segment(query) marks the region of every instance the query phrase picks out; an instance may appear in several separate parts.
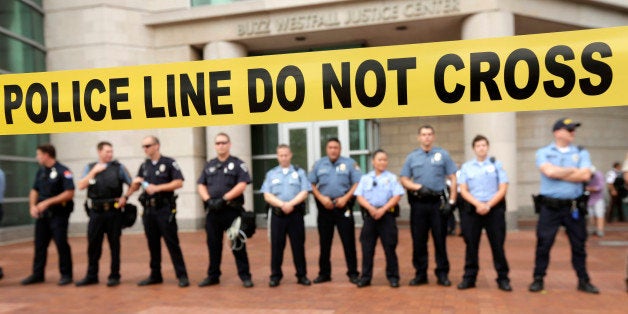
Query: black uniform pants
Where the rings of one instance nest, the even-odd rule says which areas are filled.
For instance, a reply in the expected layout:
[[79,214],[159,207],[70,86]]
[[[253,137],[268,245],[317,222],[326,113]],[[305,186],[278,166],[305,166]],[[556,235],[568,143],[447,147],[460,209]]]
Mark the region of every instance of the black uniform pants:
[[622,199],[619,195],[615,196],[611,196],[610,199],[610,204],[606,219],[608,223],[613,221],[615,217],[615,213],[617,213],[617,221],[621,222],[626,220],[624,216],[622,205]]
[[[343,246],[347,269],[347,276],[351,277],[360,275],[357,269],[357,257],[355,239],[355,222],[350,208],[328,210],[318,201],[316,202],[318,211],[317,222],[319,234],[320,245],[319,268],[319,276],[327,277],[331,277],[331,248],[333,240],[334,231],[334,227],[337,226],[339,235]],[[349,209],[349,217],[345,217],[345,212]]]
[[161,238],[163,238],[171,258],[177,278],[181,278],[183,276],[187,276],[187,272],[179,242],[178,235],[178,228],[175,216],[171,217],[170,205],[166,204],[159,207],[145,207],[142,219],[149,248],[150,254],[150,259],[151,277],[157,279],[162,278],[161,269]]
[[508,280],[509,267],[505,256],[504,245],[506,233],[505,210],[506,212],[505,202],[500,202],[485,215],[480,215],[475,212],[475,208],[469,204],[469,208],[463,208],[460,210],[461,216],[463,237],[466,244],[465,262],[463,278],[475,283],[479,269],[478,255],[480,242],[482,233],[482,229],[486,229],[486,234],[489,241],[493,257],[493,261],[494,267],[498,275],[497,280]]
[[99,261],[102,254],[102,244],[106,233],[111,253],[111,261],[109,279],[120,279],[120,241],[122,226],[122,213],[118,210],[110,210],[112,211],[100,212],[91,211],[87,234],[88,234],[88,264],[87,277],[93,279],[97,279],[99,270]]
[[304,250],[305,240],[305,230],[303,214],[294,211],[289,214],[280,216],[271,213],[271,220],[270,224],[271,232],[271,271],[270,280],[281,280],[283,276],[281,267],[283,262],[284,251],[286,244],[286,234],[289,239],[293,257],[293,261],[295,266],[297,278],[305,277],[307,273],[306,269],[305,248]]
[[47,258],[47,252],[50,241],[54,240],[57,250],[59,258],[59,268],[61,276],[72,278],[73,274],[72,269],[72,262],[71,249],[67,239],[68,223],[70,213],[51,213],[49,208],[42,216],[36,220],[35,229],[35,251],[33,267],[33,275],[40,277],[44,277]]
[[[207,214],[205,227],[207,236],[206,242],[208,247],[209,255],[208,277],[214,279],[220,278],[221,273],[220,267],[221,263],[223,244],[223,237],[226,229],[230,227],[232,223],[240,214],[238,210],[230,209],[225,209],[217,211],[211,211]],[[231,250],[235,258],[239,278],[244,281],[251,278],[251,274],[249,268],[249,263],[245,243],[240,250]]]
[[446,248],[446,226],[448,217],[441,215],[439,208],[440,204],[440,199],[428,200],[414,200],[410,202],[411,208],[410,223],[413,242],[413,265],[415,269],[415,276],[418,278],[427,278],[428,258],[427,244],[429,236],[428,234],[431,229],[435,252],[435,258],[437,266],[435,272],[437,277],[444,276],[449,273],[449,263]]
[[586,270],[586,256],[585,243],[587,238],[586,219],[580,215],[577,219],[572,218],[571,207],[555,208],[551,208],[542,203],[537,226],[537,240],[535,265],[533,277],[544,277],[549,264],[550,250],[554,243],[556,235],[560,225],[565,226],[567,235],[570,241],[572,257],[572,265],[576,272],[579,279],[588,281],[589,277]]
[[362,264],[362,278],[368,280],[372,278],[374,254],[378,236],[380,238],[384,251],[386,259],[386,275],[389,280],[399,280],[399,272],[398,259],[396,253],[396,249],[398,241],[398,230],[394,215],[387,213],[378,220],[374,220],[369,214],[364,214],[364,224],[360,236],[360,243],[361,241],[363,259]]

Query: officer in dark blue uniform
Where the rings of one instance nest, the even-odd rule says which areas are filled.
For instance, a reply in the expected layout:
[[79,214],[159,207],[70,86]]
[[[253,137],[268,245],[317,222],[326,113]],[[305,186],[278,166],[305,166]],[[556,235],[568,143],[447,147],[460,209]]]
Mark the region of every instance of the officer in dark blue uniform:
[[150,264],[151,272],[149,277],[139,282],[138,286],[144,286],[163,283],[163,279],[161,271],[161,238],[163,238],[170,255],[178,281],[179,287],[189,287],[189,281],[178,237],[178,228],[176,220],[176,198],[174,191],[182,187],[184,178],[180,168],[175,160],[161,155],[159,140],[154,136],[147,136],[141,142],[147,158],[139,169],[137,175],[127,193],[127,197],[142,186],[143,191],[139,199],[144,209],[142,217],[150,254]]
[[380,149],[374,152],[372,161],[374,170],[361,177],[360,182],[357,187],[355,194],[363,212],[364,224],[361,232],[360,239],[362,246],[363,259],[362,268],[362,276],[357,284],[358,287],[365,287],[370,285],[373,271],[373,262],[377,238],[380,237],[386,258],[386,275],[391,287],[395,288],[399,287],[399,272],[398,259],[395,251],[398,241],[398,231],[395,218],[398,213],[398,203],[404,192],[403,187],[399,184],[395,175],[386,170],[388,163],[387,153]]
[[89,213],[88,236],[88,268],[86,276],[75,284],[79,287],[98,283],[99,260],[102,253],[102,244],[105,232],[107,234],[107,238],[111,252],[111,263],[110,272],[107,283],[109,287],[117,286],[120,281],[120,238],[122,231],[122,210],[126,203],[127,197],[123,195],[123,184],[131,185],[131,179],[126,168],[116,160],[113,160],[113,148],[111,143],[104,141],[97,144],[98,162],[88,164],[85,168],[82,179],[78,183],[78,188],[82,190],[87,188],[87,195],[88,199],[86,205]]
[[64,165],[56,161],[56,151],[53,145],[44,144],[37,147],[36,157],[40,167],[36,175],[35,182],[29,194],[30,213],[32,217],[36,218],[35,231],[35,253],[32,274],[20,282],[24,285],[43,282],[47,257],[47,251],[51,238],[55,243],[59,257],[59,265],[61,277],[57,285],[67,285],[73,281],[71,249],[67,239],[69,217],[73,209],[74,184],[72,172]]
[[[586,199],[582,198],[584,188],[582,184],[591,178],[591,162],[589,152],[572,144],[574,140],[576,128],[581,124],[565,117],[555,122],[553,129],[554,142],[549,145],[539,149],[536,153],[536,164],[541,173],[540,195],[537,199],[539,210],[539,217],[537,227],[537,240],[535,266],[533,274],[534,280],[528,289],[533,292],[538,292],[544,289],[544,279],[549,262],[549,254],[559,228],[562,224],[566,229],[572,252],[572,264],[579,280],[577,290],[596,294],[600,291],[590,283],[590,279],[586,269],[586,253],[585,244],[587,237],[585,213],[586,209]],[[579,203],[584,205],[578,207]]]
[[269,218],[270,222],[271,248],[271,272],[269,286],[274,287],[278,286],[283,276],[282,269],[283,256],[286,243],[286,234],[289,238],[296,271],[297,283],[308,287],[311,283],[307,276],[305,253],[305,227],[304,222],[305,208],[305,202],[311,187],[304,170],[291,165],[292,153],[288,145],[282,144],[277,147],[277,158],[279,165],[267,172],[264,182],[260,190],[263,194],[265,200],[270,208]]
[[355,283],[359,282],[359,273],[357,269],[357,260],[355,240],[355,224],[352,211],[354,200],[353,194],[361,177],[361,172],[353,159],[340,156],[341,148],[340,141],[336,138],[330,138],[326,144],[326,156],[317,161],[308,175],[308,178],[312,185],[312,192],[315,197],[318,211],[317,222],[320,240],[319,275],[314,279],[314,283],[320,283],[331,281],[331,264],[330,260],[334,226],[337,226],[343,246],[348,271],[347,272],[350,282]]
[[[442,148],[433,146],[435,135],[433,127],[429,125],[425,125],[419,128],[418,140],[421,148],[415,150],[408,155],[401,171],[401,183],[408,191],[408,198],[411,208],[410,221],[413,244],[413,264],[416,271],[415,276],[410,282],[411,287],[428,283],[427,275],[428,261],[427,249],[428,233],[431,228],[434,245],[437,266],[435,272],[438,284],[444,286],[450,286],[451,282],[448,277],[449,265],[446,248],[447,223],[452,207],[455,203],[457,194],[455,173],[457,169],[448,152]],[[448,195],[444,195],[447,177],[451,182]]]
[[[230,155],[231,142],[229,136],[224,133],[220,133],[215,136],[215,146],[217,157],[207,162],[197,182],[197,191],[205,204],[206,214],[206,224],[207,242],[209,253],[209,259],[208,276],[199,283],[199,287],[214,285],[218,284],[221,273],[220,266],[221,262],[224,232],[244,210],[243,206],[244,202],[243,192],[251,180],[245,163],[238,158]],[[245,243],[241,248],[232,250],[238,271],[238,275],[246,288],[253,287]]]
[[477,275],[479,269],[478,254],[482,229],[485,229],[492,250],[494,266],[498,274],[497,283],[500,290],[511,291],[510,281],[508,277],[509,269],[504,250],[504,244],[506,233],[506,223],[505,218],[506,206],[505,197],[508,185],[508,178],[501,162],[492,157],[488,158],[489,143],[488,138],[478,134],[472,141],[472,145],[476,158],[463,164],[458,180],[461,194],[465,201],[464,206],[460,209],[462,232],[466,243],[465,270],[462,282],[458,285],[458,289],[466,289],[475,287]]

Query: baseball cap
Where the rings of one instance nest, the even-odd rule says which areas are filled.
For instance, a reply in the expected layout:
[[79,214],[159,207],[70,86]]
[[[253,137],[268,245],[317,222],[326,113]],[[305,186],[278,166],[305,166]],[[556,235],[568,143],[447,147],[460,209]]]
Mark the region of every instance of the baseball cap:
[[571,130],[575,130],[576,128],[581,126],[581,123],[573,121],[572,119],[568,118],[562,118],[558,120],[557,120],[554,125],[553,127],[553,131],[559,130],[565,128],[563,129]]

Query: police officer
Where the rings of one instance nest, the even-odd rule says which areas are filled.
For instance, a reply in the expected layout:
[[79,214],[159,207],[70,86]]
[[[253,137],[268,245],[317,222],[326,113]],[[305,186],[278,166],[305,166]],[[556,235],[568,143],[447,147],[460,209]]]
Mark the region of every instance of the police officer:
[[465,201],[464,206],[460,210],[464,239],[466,244],[465,269],[462,282],[458,285],[458,289],[466,289],[475,287],[477,275],[479,269],[478,256],[479,246],[482,229],[485,229],[492,251],[494,266],[498,274],[496,281],[500,290],[505,291],[512,291],[508,277],[509,269],[504,250],[504,244],[506,233],[505,213],[506,209],[505,197],[508,185],[508,178],[501,162],[492,157],[488,158],[489,141],[484,135],[478,135],[472,140],[472,145],[476,158],[463,164],[460,171],[459,181],[460,193]]
[[[244,202],[243,192],[251,180],[245,163],[237,157],[230,155],[231,142],[228,135],[222,132],[215,135],[215,148],[217,157],[207,162],[197,182],[197,192],[205,204],[206,212],[206,222],[207,242],[209,253],[209,259],[208,276],[197,285],[202,287],[219,284],[220,270],[224,232],[244,210],[243,206]],[[232,250],[235,259],[239,277],[242,281],[244,287],[248,288],[253,287],[245,243],[241,248]]]
[[359,273],[357,269],[357,258],[355,240],[355,225],[352,210],[354,202],[354,193],[361,176],[359,168],[353,159],[340,156],[341,148],[340,141],[336,138],[329,138],[326,143],[326,156],[318,160],[314,165],[312,171],[307,175],[312,187],[312,192],[315,197],[318,211],[317,223],[320,241],[319,274],[312,282],[319,283],[331,281],[331,266],[330,257],[334,230],[334,226],[337,226],[344,250],[345,258],[348,270],[347,275],[352,283],[356,284],[359,280]]
[[582,125],[568,118],[563,118],[556,121],[553,127],[554,142],[536,151],[536,164],[541,173],[540,198],[539,196],[540,208],[537,229],[537,240],[535,266],[533,274],[534,280],[528,289],[533,292],[538,292],[544,289],[544,279],[549,262],[549,253],[560,225],[565,227],[568,235],[572,253],[572,263],[579,280],[577,290],[596,294],[600,291],[590,283],[590,279],[586,269],[586,256],[585,243],[587,238],[586,221],[583,210],[579,210],[576,205],[578,199],[583,193],[583,183],[589,180],[591,176],[591,162],[589,152],[572,144],[574,140],[576,128]]
[[104,141],[97,143],[98,162],[88,164],[84,170],[82,179],[78,183],[79,190],[87,189],[87,195],[88,199],[86,205],[89,213],[88,236],[88,268],[86,276],[75,284],[78,286],[84,286],[98,283],[99,260],[102,253],[102,244],[105,232],[107,234],[107,238],[111,252],[111,265],[107,285],[111,287],[119,285],[120,281],[120,239],[122,227],[122,214],[121,210],[126,205],[127,196],[122,196],[124,183],[130,186],[131,179],[126,168],[116,160],[113,160],[113,148],[111,143]]
[[264,194],[264,198],[270,208],[271,262],[271,271],[269,287],[278,287],[283,276],[281,267],[283,260],[283,255],[286,243],[286,234],[289,238],[296,271],[297,283],[308,287],[312,282],[306,277],[305,240],[305,228],[304,224],[305,202],[311,187],[304,170],[291,164],[292,153],[289,146],[281,143],[277,148],[277,154],[278,166],[268,171],[260,191]]
[[161,272],[161,238],[163,238],[170,255],[178,281],[178,287],[189,287],[189,281],[177,233],[178,229],[176,218],[176,198],[174,191],[182,187],[184,178],[178,163],[173,159],[160,154],[160,141],[154,136],[147,136],[142,141],[142,147],[147,158],[140,167],[125,197],[127,198],[142,185],[143,191],[139,199],[145,209],[142,217],[150,254],[150,264],[151,272],[149,277],[139,282],[137,286],[144,286],[163,283],[163,278]]
[[399,184],[395,175],[386,170],[388,163],[388,158],[385,151],[378,149],[373,154],[372,162],[374,170],[362,176],[356,190],[355,194],[363,212],[364,224],[360,236],[360,240],[362,247],[362,276],[356,286],[361,287],[370,286],[373,269],[373,262],[377,238],[380,237],[386,258],[386,275],[391,287],[395,288],[399,287],[399,272],[398,259],[395,251],[398,241],[398,231],[395,218],[399,200],[404,193],[403,187]]
[[62,286],[72,283],[72,264],[71,249],[67,239],[69,217],[73,209],[74,184],[72,172],[65,166],[56,160],[56,149],[50,144],[43,144],[37,147],[36,158],[40,167],[36,174],[35,181],[29,195],[30,215],[36,219],[35,230],[35,253],[32,274],[23,280],[20,284],[25,285],[43,282],[47,257],[47,251],[51,238],[55,243],[59,257],[59,267],[61,275],[58,285]]
[[[427,249],[428,233],[431,228],[435,251],[437,284],[450,287],[451,283],[448,277],[449,265],[446,248],[447,220],[450,214],[451,208],[455,203],[457,193],[456,188],[456,166],[447,151],[439,147],[432,146],[436,135],[434,129],[431,125],[424,125],[419,128],[418,140],[420,144],[420,148],[413,151],[407,156],[402,168],[400,182],[408,191],[408,198],[411,208],[410,221],[413,244],[413,265],[416,271],[415,276],[409,283],[412,287],[428,283],[427,275],[428,261]],[[446,178],[451,182],[448,195],[445,194]]]

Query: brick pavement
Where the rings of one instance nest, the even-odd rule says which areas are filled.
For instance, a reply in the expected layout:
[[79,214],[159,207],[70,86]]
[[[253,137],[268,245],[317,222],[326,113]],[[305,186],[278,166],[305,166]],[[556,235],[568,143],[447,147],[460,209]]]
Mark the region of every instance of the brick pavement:
[[[625,313],[628,308],[628,298],[624,281],[628,251],[628,223],[611,230],[603,240],[592,236],[588,243],[588,267],[593,283],[601,289],[601,295],[589,295],[576,291],[576,278],[570,263],[570,253],[566,235],[561,230],[551,256],[551,262],[546,279],[546,292],[534,294],[527,291],[533,265],[535,238],[533,229],[507,233],[506,252],[510,263],[513,292],[508,293],[497,290],[488,241],[483,237],[481,247],[480,272],[476,288],[463,291],[454,288],[461,278],[464,259],[464,244],[462,238],[454,236],[447,238],[453,286],[448,288],[437,286],[433,274],[434,260],[430,254],[430,285],[413,288],[407,285],[414,272],[411,263],[411,244],[409,228],[401,228],[398,250],[401,270],[401,289],[389,288],[384,273],[385,261],[381,245],[377,248],[372,286],[359,289],[348,282],[340,243],[336,233],[332,254],[333,282],[307,287],[296,285],[289,244],[284,259],[284,278],[278,288],[268,288],[270,253],[266,230],[261,228],[249,244],[249,255],[255,288],[244,289],[237,277],[233,258],[228,250],[224,250],[221,282],[219,286],[200,288],[195,285],[205,277],[208,260],[204,231],[181,233],[182,248],[192,284],[189,288],[177,288],[171,263],[165,246],[163,266],[164,284],[147,287],[137,287],[135,283],[148,275],[148,252],[143,234],[124,234],[122,244],[122,285],[109,289],[104,283],[108,274],[109,252],[105,243],[101,264],[100,285],[79,288],[72,286],[59,287],[55,284],[59,278],[56,249],[51,243],[45,283],[24,287],[18,283],[30,273],[33,253],[32,241],[0,246],[0,262],[5,272],[5,278],[0,281],[0,313],[267,313],[348,313],[395,312],[442,313]],[[86,237],[78,235],[71,238],[75,280],[82,279],[86,270]],[[307,234],[306,253],[310,280],[317,275],[318,237],[316,229],[309,229]]]

